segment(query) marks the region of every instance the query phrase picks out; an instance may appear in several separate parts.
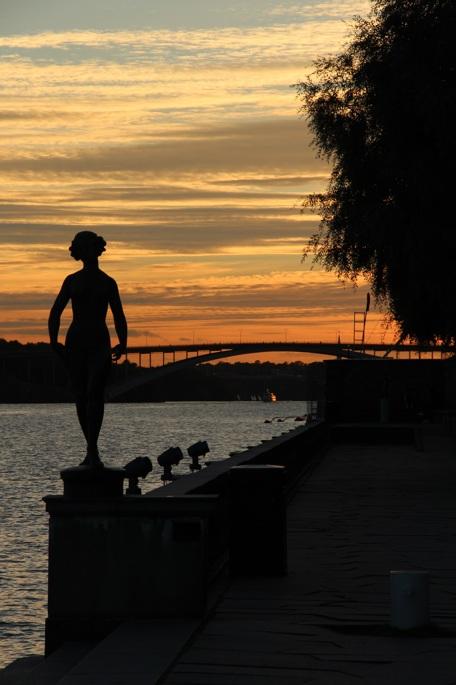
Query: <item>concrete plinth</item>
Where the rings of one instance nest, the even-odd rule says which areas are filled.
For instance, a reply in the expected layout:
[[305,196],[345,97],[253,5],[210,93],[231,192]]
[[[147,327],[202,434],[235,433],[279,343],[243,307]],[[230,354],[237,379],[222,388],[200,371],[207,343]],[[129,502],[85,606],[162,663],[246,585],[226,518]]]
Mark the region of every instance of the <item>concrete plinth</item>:
[[230,470],[230,570],[233,575],[253,575],[262,576],[287,574],[286,507],[284,488],[284,467],[273,465],[247,465],[235,467]]
[[100,639],[125,620],[163,617],[203,615],[206,605],[208,567],[207,556],[207,522],[217,497],[209,496],[158,499],[142,496],[91,498],[78,499],[72,496],[49,496],[44,499],[50,516],[48,617],[46,624],[46,655],[66,641]]

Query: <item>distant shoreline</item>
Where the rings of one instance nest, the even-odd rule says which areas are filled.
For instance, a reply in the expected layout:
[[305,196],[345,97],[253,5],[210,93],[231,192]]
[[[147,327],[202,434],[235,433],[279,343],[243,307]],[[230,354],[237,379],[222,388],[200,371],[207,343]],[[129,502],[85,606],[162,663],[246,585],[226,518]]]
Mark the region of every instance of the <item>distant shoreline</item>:
[[[299,400],[315,396],[314,387],[320,384],[322,362],[307,364],[300,362],[283,363],[259,362],[245,362],[206,364],[180,370],[165,377],[140,384],[109,401],[109,383],[107,390],[109,403],[128,403],[176,401],[247,401],[264,396],[269,389],[281,400]],[[0,340],[0,404],[17,404],[21,403],[42,404],[72,403],[73,397],[66,371],[61,361],[54,355],[50,354],[49,345],[42,343],[25,345]],[[148,372],[127,360],[112,367],[112,384],[121,383],[125,378],[142,379]]]

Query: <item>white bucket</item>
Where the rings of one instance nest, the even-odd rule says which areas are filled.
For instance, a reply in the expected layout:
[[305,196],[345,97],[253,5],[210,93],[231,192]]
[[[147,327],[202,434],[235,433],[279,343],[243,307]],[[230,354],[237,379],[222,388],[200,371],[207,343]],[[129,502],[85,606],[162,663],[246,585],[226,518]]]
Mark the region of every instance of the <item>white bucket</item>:
[[396,629],[403,630],[410,630],[427,626],[430,622],[429,591],[429,573],[425,571],[392,570],[390,574],[391,598],[391,626]]

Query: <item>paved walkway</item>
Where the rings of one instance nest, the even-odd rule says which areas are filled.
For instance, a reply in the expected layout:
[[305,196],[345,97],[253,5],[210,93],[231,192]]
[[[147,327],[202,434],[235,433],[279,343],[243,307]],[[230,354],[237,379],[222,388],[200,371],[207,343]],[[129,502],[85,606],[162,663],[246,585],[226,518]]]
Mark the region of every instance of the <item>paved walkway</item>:
[[[302,484],[289,509],[289,575],[284,578],[234,581],[212,617],[183,654],[165,680],[165,685],[285,685],[289,684],[342,685],[363,681],[371,685],[456,685],[456,448],[449,438],[427,437],[420,452],[412,446],[378,446],[342,445],[332,448],[309,480]],[[395,637],[389,629],[389,573],[390,569],[425,569],[431,573],[431,599],[433,630],[423,637]]]

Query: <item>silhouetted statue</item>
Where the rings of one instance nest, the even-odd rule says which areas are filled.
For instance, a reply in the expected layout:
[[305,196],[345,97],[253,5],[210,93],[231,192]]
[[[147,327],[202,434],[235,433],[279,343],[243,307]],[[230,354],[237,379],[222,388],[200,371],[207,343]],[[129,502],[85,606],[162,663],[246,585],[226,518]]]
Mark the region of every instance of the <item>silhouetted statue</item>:
[[[99,456],[97,443],[104,415],[104,391],[111,365],[111,359],[118,360],[125,351],[127,343],[127,325],[116,281],[99,269],[98,258],[105,250],[106,241],[101,237],[90,231],[83,231],[76,234],[69,249],[72,258],[83,261],[83,268],[65,278],[61,289],[50,312],[49,321],[49,331],[51,347],[63,358],[68,370],[76,400],[76,406],[79,422],[87,443],[87,454],[81,465],[95,467],[103,465]],[[65,346],[58,342],[58,337],[61,315],[70,299],[72,304],[73,320],[66,335]],[[109,304],[113,314],[115,327],[120,343],[111,349],[109,332],[105,321]]]

